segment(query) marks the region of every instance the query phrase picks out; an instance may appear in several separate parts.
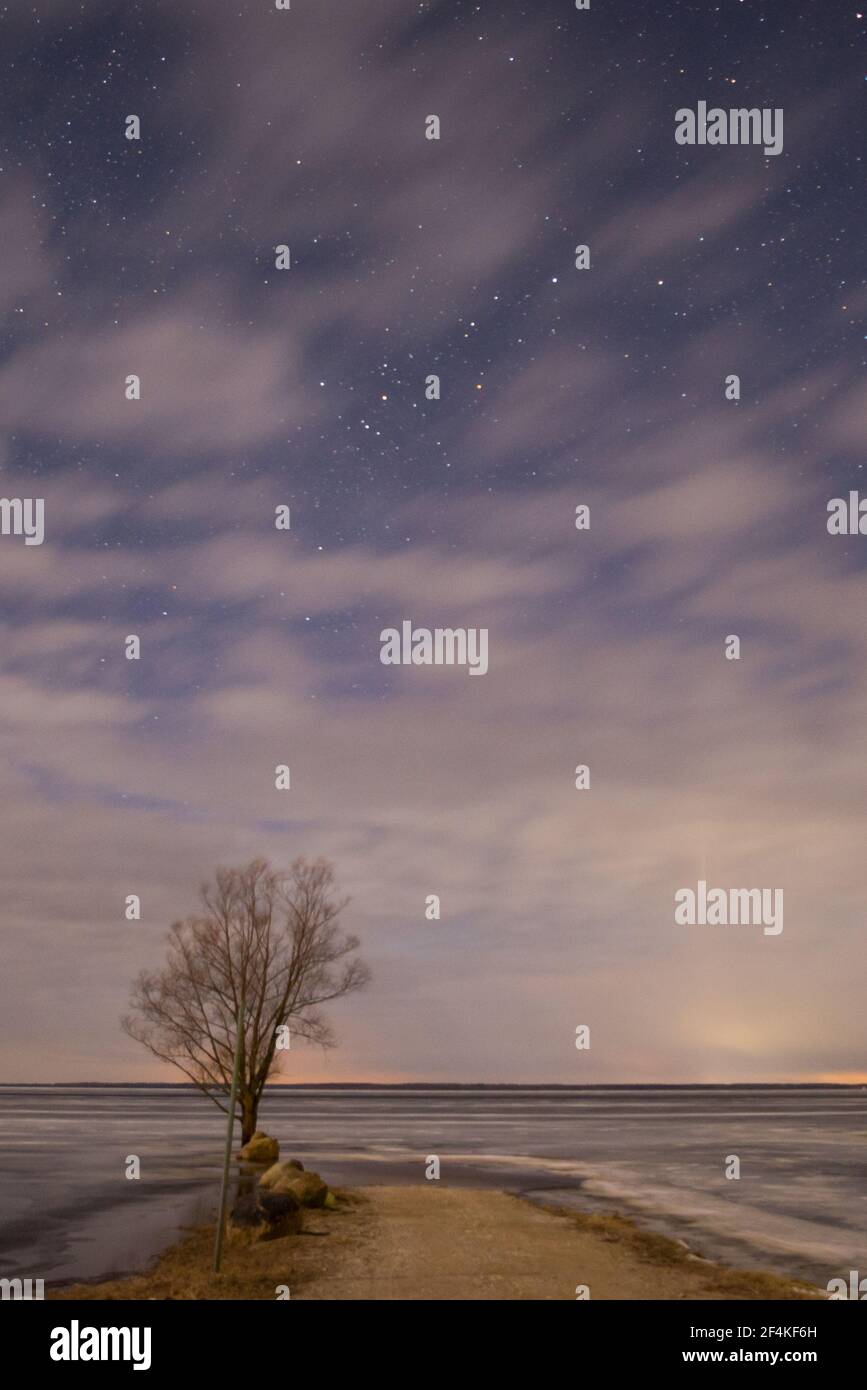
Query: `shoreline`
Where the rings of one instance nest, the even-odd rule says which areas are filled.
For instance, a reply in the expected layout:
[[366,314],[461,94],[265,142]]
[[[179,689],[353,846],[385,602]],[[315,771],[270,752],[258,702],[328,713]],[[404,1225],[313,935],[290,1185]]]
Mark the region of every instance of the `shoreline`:
[[145,1272],[46,1287],[47,1300],[274,1300],[281,1297],[320,1300],[502,1300],[649,1299],[823,1300],[827,1293],[803,1281],[753,1269],[735,1269],[708,1259],[689,1249],[684,1242],[650,1232],[619,1213],[580,1213],[491,1188],[443,1187],[427,1184],[337,1189],[338,1208],[306,1210],[302,1234],[258,1243],[238,1232],[226,1241],[223,1271],[216,1277],[209,1272],[214,1225],[195,1226],[161,1253]]

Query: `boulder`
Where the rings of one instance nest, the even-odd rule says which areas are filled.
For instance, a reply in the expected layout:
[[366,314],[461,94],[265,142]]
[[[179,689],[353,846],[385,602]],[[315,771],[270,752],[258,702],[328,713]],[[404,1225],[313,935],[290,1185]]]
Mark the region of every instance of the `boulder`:
[[267,1228],[260,1238],[266,1240],[282,1238],[286,1236],[299,1233],[302,1229],[303,1219],[302,1207],[298,1197],[291,1193],[277,1193],[265,1191],[259,1193],[259,1205],[266,1218]]
[[300,1200],[291,1193],[277,1193],[257,1191],[238,1198],[232,1210],[229,1220],[230,1231],[234,1233],[249,1233],[258,1241],[278,1239],[301,1232],[303,1216]]
[[298,1199],[302,1206],[311,1207],[321,1207],[325,1205],[329,1190],[326,1183],[316,1173],[305,1171],[296,1175],[290,1182],[286,1190],[294,1194]]
[[279,1142],[261,1131],[256,1131],[251,1138],[239,1151],[237,1157],[242,1160],[251,1163],[272,1165],[279,1159]]
[[303,1166],[296,1160],[286,1160],[288,1161],[277,1162],[267,1169],[260,1179],[260,1187],[280,1192],[289,1190],[289,1185],[303,1171]]
[[229,1217],[230,1226],[240,1230],[245,1229],[255,1229],[263,1223],[264,1215],[256,1194],[246,1194],[235,1201]]

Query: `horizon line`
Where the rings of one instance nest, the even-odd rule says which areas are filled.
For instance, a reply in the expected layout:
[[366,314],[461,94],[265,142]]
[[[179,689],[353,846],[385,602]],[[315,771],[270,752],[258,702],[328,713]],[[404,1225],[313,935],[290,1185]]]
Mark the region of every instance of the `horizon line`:
[[[465,1082],[420,1080],[400,1081],[368,1081],[274,1082],[270,1090],[375,1089],[534,1090],[571,1090],[702,1089],[867,1089],[867,1077],[861,1081],[817,1081],[805,1080],[782,1082],[749,1081],[727,1082],[663,1082],[659,1081],[574,1083],[554,1082]],[[180,1089],[199,1092],[203,1089],[192,1082],[162,1081],[0,1081],[0,1088],[49,1089],[68,1087],[77,1088]],[[219,1086],[207,1089],[219,1091]]]

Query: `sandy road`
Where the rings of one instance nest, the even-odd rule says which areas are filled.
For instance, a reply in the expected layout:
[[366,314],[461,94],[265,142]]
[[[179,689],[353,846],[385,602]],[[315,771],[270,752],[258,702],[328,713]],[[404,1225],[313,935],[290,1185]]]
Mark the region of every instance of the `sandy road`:
[[624,1257],[623,1247],[599,1235],[580,1232],[568,1217],[550,1214],[499,1191],[440,1187],[435,1183],[422,1187],[374,1187],[363,1189],[364,1202],[349,1219],[351,1229],[336,1237],[338,1259],[316,1257],[293,1288],[293,1299],[455,1300],[575,1300],[577,1284],[589,1285],[591,1299],[637,1299],[709,1296],[690,1292],[699,1282],[697,1269],[671,1268]]

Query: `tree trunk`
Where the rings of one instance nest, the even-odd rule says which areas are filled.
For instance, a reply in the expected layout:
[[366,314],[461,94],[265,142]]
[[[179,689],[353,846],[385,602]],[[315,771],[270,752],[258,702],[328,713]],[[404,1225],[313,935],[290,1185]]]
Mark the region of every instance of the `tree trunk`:
[[246,1145],[251,1138],[256,1129],[258,1106],[258,1102],[249,1091],[243,1090],[240,1097],[242,1129],[241,1144]]

